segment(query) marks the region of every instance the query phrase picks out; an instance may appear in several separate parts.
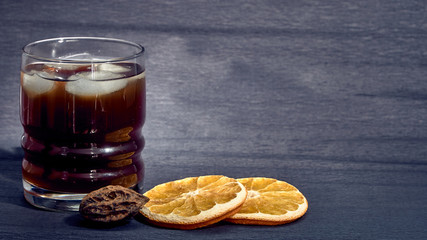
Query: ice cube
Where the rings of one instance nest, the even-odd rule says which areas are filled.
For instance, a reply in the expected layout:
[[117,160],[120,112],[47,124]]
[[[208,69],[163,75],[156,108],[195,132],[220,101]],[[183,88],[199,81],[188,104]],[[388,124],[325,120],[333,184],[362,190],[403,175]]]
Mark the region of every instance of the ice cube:
[[97,66],[97,70],[98,69],[101,71],[106,71],[114,73],[125,73],[129,71],[129,68],[125,67],[126,66],[116,64],[108,63],[102,63]]
[[89,67],[91,66],[88,64],[79,64],[61,63],[52,63],[50,64],[46,64],[44,69],[53,69],[54,71],[63,70],[76,70],[82,67],[82,66]]
[[28,75],[27,73],[23,74],[23,84],[22,82],[23,89],[27,92],[34,94],[41,94],[49,91],[53,88],[54,84],[54,81],[45,79],[41,77],[36,73],[32,71]]
[[90,72],[81,72],[71,76],[67,79],[71,81],[67,83],[65,88],[67,92],[71,93],[71,94],[84,96],[99,95],[109,94],[124,88],[127,84],[127,80],[123,79],[120,79],[123,75],[106,71],[94,71]]
[[36,73],[41,77],[46,79],[57,80],[67,80],[70,75],[80,72],[87,71],[85,72],[91,71],[91,66],[90,64],[86,64],[56,63],[51,63],[47,64],[44,64],[42,70]]

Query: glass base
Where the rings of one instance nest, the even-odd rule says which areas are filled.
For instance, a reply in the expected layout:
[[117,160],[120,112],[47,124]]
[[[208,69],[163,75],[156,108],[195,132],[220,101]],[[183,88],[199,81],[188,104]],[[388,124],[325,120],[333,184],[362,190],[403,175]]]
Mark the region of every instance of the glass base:
[[79,211],[80,202],[86,194],[70,193],[65,193],[55,192],[40,188],[24,180],[23,179],[24,195],[26,200],[31,204],[36,207],[41,208],[46,210],[59,211]]

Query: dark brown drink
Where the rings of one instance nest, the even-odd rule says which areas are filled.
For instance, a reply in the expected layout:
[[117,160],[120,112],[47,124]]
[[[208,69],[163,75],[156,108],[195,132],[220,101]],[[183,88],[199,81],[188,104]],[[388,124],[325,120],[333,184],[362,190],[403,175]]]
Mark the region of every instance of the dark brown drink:
[[33,63],[24,67],[21,73],[21,120],[25,131],[22,140],[22,145],[25,151],[25,155],[22,165],[23,178],[25,182],[42,189],[47,189],[51,191],[67,193],[86,193],[107,185],[112,184],[139,189],[142,185],[144,169],[141,153],[144,147],[144,139],[141,132],[145,119],[145,69],[136,63],[113,63],[86,64],[56,63],[55,64]]

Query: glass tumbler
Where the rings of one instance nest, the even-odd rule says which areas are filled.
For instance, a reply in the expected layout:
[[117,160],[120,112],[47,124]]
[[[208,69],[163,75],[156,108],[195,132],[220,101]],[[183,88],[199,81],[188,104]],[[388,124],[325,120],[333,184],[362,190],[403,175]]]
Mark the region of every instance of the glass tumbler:
[[142,130],[145,120],[146,103],[144,49],[141,45],[120,39],[88,37],[64,37],[33,42],[23,47],[21,69],[20,106],[20,118],[24,131],[21,142],[25,153],[22,163],[22,171],[24,194],[27,201],[37,207],[53,210],[77,211],[81,200],[87,193],[107,185],[120,185],[141,192],[144,173],[144,165],[141,155],[144,145]]

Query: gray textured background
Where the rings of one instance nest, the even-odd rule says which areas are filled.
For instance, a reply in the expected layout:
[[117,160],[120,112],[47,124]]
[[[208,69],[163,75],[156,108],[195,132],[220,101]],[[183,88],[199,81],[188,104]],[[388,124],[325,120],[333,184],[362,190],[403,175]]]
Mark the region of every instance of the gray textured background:
[[[199,238],[220,239],[281,239],[427,239],[427,146],[427,5],[425,1],[149,1],[110,0],[102,1],[22,1],[2,0],[0,4],[0,68],[2,77],[0,104],[0,239],[26,239],[31,238],[60,239],[194,239]],[[141,43],[147,50],[147,119],[144,131],[146,146],[144,153],[146,168],[145,189],[164,182],[190,176],[210,174],[222,174],[232,177],[265,176],[281,179],[298,187],[309,200],[309,210],[303,218],[291,224],[275,227],[241,226],[224,223],[193,231],[178,231],[153,227],[134,220],[126,225],[110,229],[95,229],[82,225],[80,217],[74,213],[57,213],[38,210],[27,204],[22,195],[20,163],[23,154],[19,142],[22,131],[19,121],[18,105],[20,56],[20,48],[28,42],[59,36],[96,36],[120,38]]]

